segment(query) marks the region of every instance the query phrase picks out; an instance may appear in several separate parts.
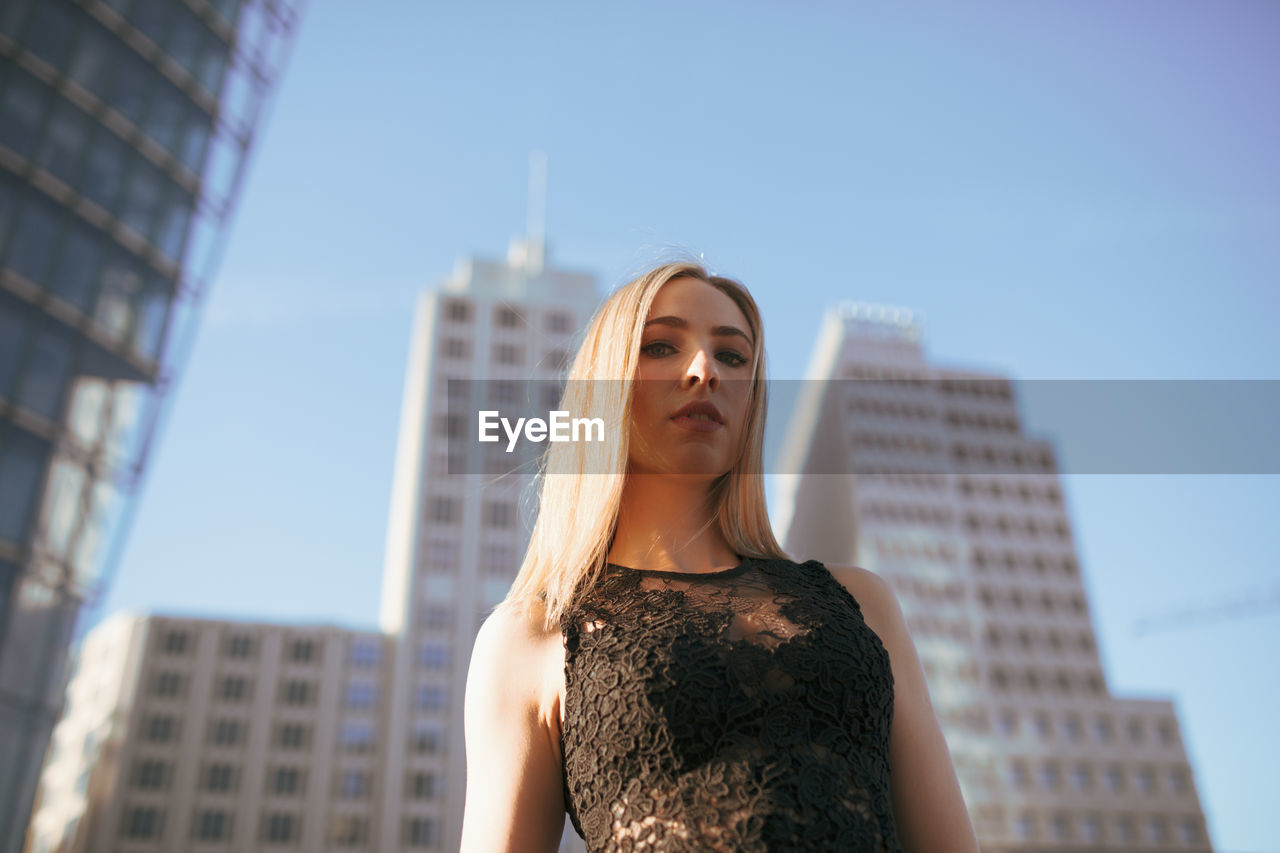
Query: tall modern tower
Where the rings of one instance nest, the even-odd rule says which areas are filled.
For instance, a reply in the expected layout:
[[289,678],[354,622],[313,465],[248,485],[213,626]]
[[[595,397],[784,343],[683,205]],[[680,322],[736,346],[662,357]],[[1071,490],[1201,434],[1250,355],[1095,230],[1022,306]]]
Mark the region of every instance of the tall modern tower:
[[[386,552],[380,622],[384,632],[395,635],[380,838],[409,847],[449,851],[458,850],[465,783],[463,701],[466,675],[476,631],[489,610],[504,597],[526,548],[530,527],[521,517],[528,507],[530,476],[487,476],[477,473],[504,459],[501,444],[486,445],[486,459],[454,458],[451,470],[450,451],[472,442],[451,442],[478,427],[456,413],[478,405],[520,404],[530,388],[545,387],[562,377],[578,333],[598,299],[593,275],[548,267],[540,236],[513,243],[506,261],[465,259],[439,288],[423,293],[418,305],[404,392]],[[418,796],[405,781],[429,772],[445,781],[435,797]]]
[[51,729],[62,706],[68,648],[81,607],[99,595],[121,541],[168,390],[176,378],[240,188],[261,111],[297,24],[300,2],[283,0],[7,0],[0,7],[0,853],[17,852],[23,839]]
[[1153,850],[1209,851],[1210,844],[1174,708],[1168,700],[1116,697],[1107,688],[1051,445],[1022,433],[1012,382],[1000,375],[935,366],[926,360],[911,311],[855,304],[828,313],[816,344],[805,386],[784,441],[777,523],[787,551],[837,563],[856,564],[882,575],[895,590],[913,634],[937,711],[984,851]]

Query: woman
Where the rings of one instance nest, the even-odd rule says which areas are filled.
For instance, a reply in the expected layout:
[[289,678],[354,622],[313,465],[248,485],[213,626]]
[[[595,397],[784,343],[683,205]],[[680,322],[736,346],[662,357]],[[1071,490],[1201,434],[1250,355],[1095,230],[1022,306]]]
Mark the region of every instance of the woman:
[[912,641],[892,592],[879,576],[859,568],[790,561],[769,529],[760,475],[765,412],[763,329],[756,303],[742,285],[688,262],[662,265],[614,292],[596,314],[571,368],[562,410],[607,419],[610,442],[551,444],[530,547],[508,597],[485,622],[476,639],[466,693],[467,794],[461,846],[466,853],[556,850],[567,810],[590,851],[884,851],[977,853],[976,842]]

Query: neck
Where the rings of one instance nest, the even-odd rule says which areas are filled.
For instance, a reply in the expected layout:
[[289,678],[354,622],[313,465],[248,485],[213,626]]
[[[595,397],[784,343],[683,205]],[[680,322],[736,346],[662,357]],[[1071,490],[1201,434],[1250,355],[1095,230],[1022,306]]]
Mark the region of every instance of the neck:
[[716,520],[709,493],[711,482],[690,476],[629,473],[625,481],[614,540],[608,555],[608,562],[633,568],[692,573],[716,571],[735,566],[740,560],[724,537]]

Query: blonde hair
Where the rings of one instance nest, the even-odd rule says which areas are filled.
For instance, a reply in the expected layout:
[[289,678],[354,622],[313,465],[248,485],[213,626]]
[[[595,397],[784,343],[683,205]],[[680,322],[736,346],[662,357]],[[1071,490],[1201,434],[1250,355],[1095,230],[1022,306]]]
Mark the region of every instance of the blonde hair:
[[747,289],[734,279],[713,275],[697,262],[681,261],[657,266],[614,291],[598,309],[570,366],[568,380],[559,408],[579,416],[603,418],[606,441],[551,443],[543,464],[536,522],[519,572],[499,609],[517,608],[531,614],[540,610],[547,630],[557,626],[576,594],[601,578],[616,528],[629,455],[632,391],[644,325],[657,291],[672,279],[687,277],[706,282],[729,296],[747,318],[754,343],[751,392],[741,451],[734,467],[719,478],[709,493],[714,506],[713,517],[731,548],[743,557],[786,558],[769,523],[763,488],[763,441],[767,402],[763,332],[759,309]]

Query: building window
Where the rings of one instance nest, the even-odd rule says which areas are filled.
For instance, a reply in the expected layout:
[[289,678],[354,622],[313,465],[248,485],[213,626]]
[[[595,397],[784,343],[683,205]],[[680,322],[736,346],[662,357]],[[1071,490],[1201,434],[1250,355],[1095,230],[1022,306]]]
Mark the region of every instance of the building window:
[[1133,819],[1128,816],[1121,816],[1116,823],[1116,836],[1119,841],[1126,843],[1132,843],[1135,838],[1135,833]]
[[452,322],[469,322],[471,318],[471,314],[470,305],[464,301],[456,300],[451,300],[446,303],[445,313],[448,320]]
[[461,360],[469,358],[470,354],[470,349],[469,342],[463,339],[447,337],[442,339],[440,345],[441,353],[445,358]]
[[1040,783],[1042,788],[1048,791],[1056,790],[1060,781],[1060,772],[1056,763],[1050,761],[1042,764],[1040,770],[1039,777]]
[[301,663],[308,663],[318,659],[316,653],[316,644],[311,639],[299,639],[292,642],[289,649],[289,659],[294,662]]
[[1095,815],[1087,815],[1080,820],[1080,833],[1083,840],[1088,843],[1095,844],[1101,840],[1101,821],[1099,817]]
[[445,644],[431,642],[427,642],[420,645],[418,659],[419,666],[424,669],[433,670],[439,670],[447,667],[449,660],[449,649]]
[[1129,741],[1134,744],[1141,744],[1144,739],[1145,728],[1141,719],[1142,718],[1134,717],[1129,719],[1127,726],[1127,730]]
[[1194,818],[1183,818],[1179,823],[1179,836],[1181,843],[1189,845],[1201,841],[1202,837],[1198,823]]
[[1014,789],[1024,789],[1028,786],[1029,778],[1025,764],[1020,761],[1014,761],[1009,765],[1008,772],[1008,782],[1010,787]]
[[1123,770],[1119,765],[1113,764],[1107,767],[1103,774],[1103,784],[1107,792],[1114,793],[1121,791],[1124,787],[1124,775]]
[[143,730],[144,740],[154,743],[167,743],[177,739],[177,722],[173,717],[166,715],[155,715],[148,718]]
[[523,350],[517,345],[505,344],[497,344],[494,349],[494,359],[498,364],[507,365],[520,365],[523,361]]
[[421,711],[435,713],[443,711],[446,706],[446,692],[444,687],[440,685],[421,685],[416,688],[414,706]]
[[232,635],[227,639],[224,652],[227,657],[241,659],[246,659],[251,656],[253,649],[252,637],[245,635]]
[[340,846],[361,846],[368,842],[368,823],[367,819],[352,815],[338,815],[332,819],[330,834],[330,840]]
[[450,628],[453,623],[453,612],[451,607],[435,605],[424,607],[421,621],[424,628],[430,630],[440,630]]
[[293,814],[274,812],[264,816],[262,826],[262,840],[269,842],[291,842],[297,840],[299,836],[299,823]]
[[232,676],[222,679],[218,688],[218,696],[222,701],[236,702],[244,700],[249,694],[247,681],[244,677]]
[[144,760],[137,763],[134,776],[134,786],[141,789],[152,790],[163,790],[168,788],[170,773],[170,766],[167,762],[155,760]]
[[180,673],[169,671],[156,673],[153,682],[153,695],[158,697],[175,698],[182,695],[185,680]]
[[1070,714],[1063,720],[1063,727],[1065,735],[1069,741],[1076,742],[1082,738],[1083,729],[1080,718],[1074,714]]
[[508,305],[500,305],[495,307],[495,321],[498,326],[504,328],[522,328],[525,324],[525,316],[513,307]]
[[430,724],[419,723],[414,726],[410,736],[410,747],[413,752],[420,754],[435,754],[439,752],[442,742],[442,734],[439,728]]
[[458,520],[457,503],[453,498],[442,496],[435,496],[431,502],[431,520],[438,523],[452,523]]
[[1186,771],[1181,768],[1171,768],[1167,775],[1167,783],[1170,791],[1177,795],[1183,794],[1189,789]]
[[519,401],[519,391],[516,383],[508,380],[495,380],[490,387],[490,399],[491,403],[498,406],[514,404]]
[[352,666],[358,668],[367,668],[379,665],[381,661],[381,643],[377,638],[360,637],[353,639],[349,654],[349,661]]
[[196,819],[193,823],[193,837],[198,840],[211,841],[230,840],[232,833],[232,819],[230,814],[219,810],[202,810],[197,815]]
[[[542,387],[543,393],[544,404],[548,411],[552,411],[564,408],[562,404],[564,392],[564,385],[562,381],[549,384],[544,383]],[[566,355],[563,370],[567,370],[569,366],[568,356]]]
[[447,413],[439,416],[437,420],[437,434],[447,439],[457,439],[464,437],[464,421],[462,415],[453,413]]
[[1050,716],[1047,712],[1041,711],[1036,711],[1033,717],[1033,723],[1036,735],[1043,740],[1047,739],[1051,736],[1052,728]]
[[282,795],[292,795],[302,793],[302,773],[297,767],[277,767],[269,777],[268,786],[271,792]]
[[433,571],[449,572],[454,568],[458,559],[458,548],[456,542],[448,539],[434,538],[429,543],[427,550],[427,557],[429,564]]
[[573,330],[573,320],[571,316],[564,312],[551,312],[546,317],[546,326],[548,331],[555,334],[566,334]]
[[375,731],[369,722],[361,720],[351,720],[344,722],[340,734],[340,745],[345,752],[362,753],[371,751],[375,744]]
[[1159,844],[1166,841],[1167,829],[1164,818],[1159,816],[1152,816],[1147,821],[1147,839],[1150,844]]
[[236,775],[234,766],[226,763],[212,763],[205,766],[201,779],[203,790],[220,793],[233,791],[236,787]]
[[131,839],[148,839],[159,838],[163,833],[163,825],[164,811],[154,807],[132,807],[127,810],[122,823],[123,835]]
[[1063,841],[1067,839],[1069,835],[1069,821],[1066,815],[1061,814],[1057,814],[1053,816],[1050,826],[1053,839],[1059,841]]
[[485,545],[482,551],[481,562],[481,573],[487,576],[501,576],[506,577],[514,568],[514,554],[510,548],[502,545]]
[[368,710],[376,706],[377,693],[375,685],[365,682],[356,682],[348,685],[346,697],[346,708],[353,710]]
[[285,704],[294,707],[310,705],[314,698],[315,691],[311,682],[299,680],[288,680],[284,686],[282,697]]
[[1161,719],[1157,724],[1157,733],[1161,743],[1166,746],[1173,745],[1176,741],[1176,728],[1173,721],[1168,719]]
[[1092,773],[1090,768],[1087,764],[1079,763],[1073,767],[1071,775],[1072,786],[1078,791],[1087,791],[1092,785]]
[[215,720],[211,725],[209,739],[212,746],[227,747],[233,747],[239,745],[243,738],[245,727],[240,720],[226,719]]
[[[547,351],[543,361],[543,367],[557,373],[562,373],[568,370],[571,364],[571,356],[567,351],[561,348],[554,348]],[[555,395],[558,403],[560,394],[558,390]]]
[[1114,728],[1110,717],[1100,716],[1094,719],[1093,724],[1093,731],[1095,739],[1101,743],[1109,743],[1113,737]]
[[189,644],[189,637],[186,631],[176,630],[167,631],[163,636],[162,649],[165,654],[179,656],[186,654]]
[[997,730],[999,734],[1006,737],[1010,737],[1016,734],[1018,729],[1018,716],[1015,711],[1008,709],[1002,709],[997,716]]
[[411,847],[426,847],[435,845],[437,841],[436,821],[429,818],[411,818],[406,821],[405,832],[405,843]]
[[277,744],[280,748],[288,750],[304,749],[309,741],[307,726],[297,723],[286,723],[280,725],[277,730]]
[[511,527],[514,521],[514,506],[508,502],[486,502],[484,509],[484,523],[487,528],[506,528]]
[[437,784],[435,774],[427,772],[410,773],[407,787],[413,799],[422,800],[432,799],[436,796]]
[[1013,828],[1015,838],[1023,841],[1032,839],[1034,834],[1034,824],[1032,815],[1028,813],[1022,813],[1015,819]]
[[341,773],[338,793],[343,799],[354,800],[365,799],[371,791],[371,781],[369,772],[357,770],[346,770]]
[[1145,795],[1154,792],[1155,782],[1154,774],[1151,768],[1145,766],[1138,769],[1135,774],[1135,786],[1138,792]]

